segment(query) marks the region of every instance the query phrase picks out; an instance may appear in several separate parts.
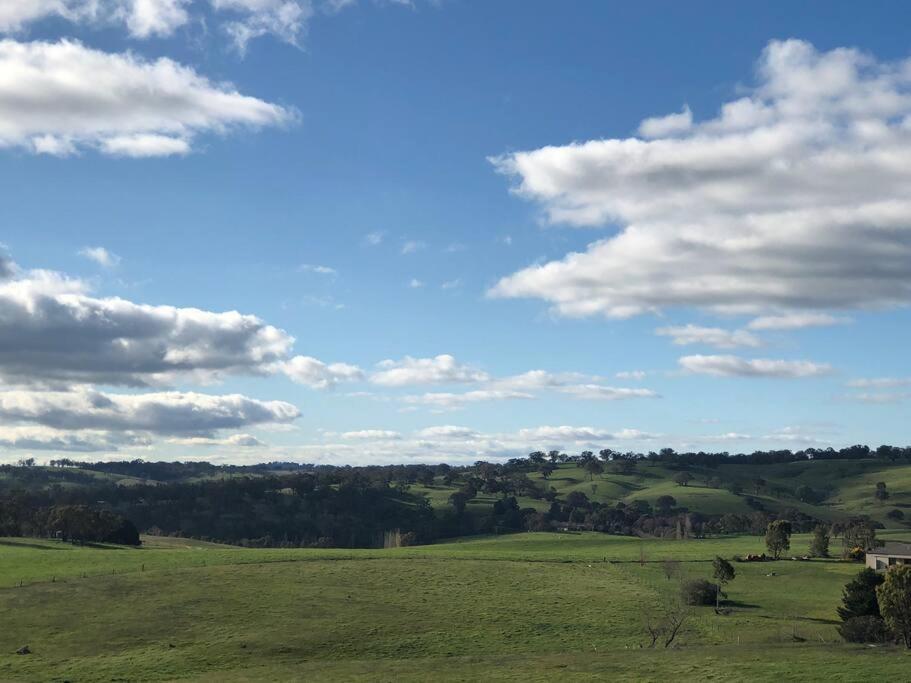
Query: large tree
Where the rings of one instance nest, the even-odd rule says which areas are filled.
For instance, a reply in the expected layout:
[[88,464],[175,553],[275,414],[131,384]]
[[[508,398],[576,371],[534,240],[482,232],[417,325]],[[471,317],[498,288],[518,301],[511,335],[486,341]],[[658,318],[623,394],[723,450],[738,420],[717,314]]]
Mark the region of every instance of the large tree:
[[720,597],[723,587],[735,578],[736,574],[735,569],[731,563],[720,556],[716,556],[712,563],[713,569],[713,576],[718,582],[716,594],[716,611],[720,606]]
[[853,579],[846,584],[843,590],[842,606],[837,608],[838,615],[844,621],[857,617],[869,616],[880,617],[880,609],[877,598],[876,590],[884,581],[883,575],[870,568],[864,568]]
[[822,525],[817,525],[814,529],[812,538],[809,549],[810,556],[815,557],[828,557],[829,553],[829,545],[830,539],[828,529]]
[[767,548],[776,560],[780,558],[782,552],[790,549],[790,537],[792,532],[791,523],[787,520],[776,520],[768,524],[765,539]]
[[895,635],[901,639],[907,648],[911,649],[911,565],[898,565],[892,567],[887,571],[884,582],[876,590],[880,611],[885,622]]

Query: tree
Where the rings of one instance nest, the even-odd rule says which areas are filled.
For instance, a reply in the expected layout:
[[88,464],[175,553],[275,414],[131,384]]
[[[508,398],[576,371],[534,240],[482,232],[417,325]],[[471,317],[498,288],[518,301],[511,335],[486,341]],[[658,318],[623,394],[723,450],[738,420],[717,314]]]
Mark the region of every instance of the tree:
[[716,556],[712,563],[713,569],[713,577],[719,582],[716,593],[716,611],[720,606],[720,597],[723,587],[735,578],[736,572],[732,564],[720,556]]
[[878,602],[876,590],[884,581],[884,577],[871,568],[865,568],[843,587],[842,606],[837,608],[838,615],[844,622],[852,618],[869,616],[880,617],[880,607]]
[[782,552],[790,549],[791,523],[787,520],[776,520],[768,524],[765,539],[767,548],[773,555],[774,559],[779,559]]
[[682,486],[686,487],[691,480],[692,482],[693,476],[688,472],[684,471],[677,474],[674,478],[674,482]]
[[662,563],[663,573],[668,581],[678,575],[680,571],[681,565],[680,560],[668,559]]
[[889,493],[885,482],[880,481],[876,483],[876,488],[874,494],[876,500],[881,503],[889,498]]
[[677,636],[682,632],[691,612],[680,599],[668,598],[656,609],[646,609],[644,616],[644,627],[650,639],[648,647],[653,648],[660,642],[664,648],[670,648]]
[[696,579],[685,581],[681,586],[681,597],[684,603],[690,605],[712,605],[716,600],[720,587],[716,584],[704,579]]
[[829,553],[829,545],[830,539],[828,531],[826,527],[822,525],[818,525],[814,528],[813,537],[810,544],[809,551],[810,556],[815,557],[828,557]]
[[470,499],[469,495],[463,491],[457,491],[449,496],[449,502],[455,510],[456,514],[460,516],[463,514],[467,504]]
[[882,616],[886,624],[896,636],[902,640],[907,648],[911,649],[911,565],[897,565],[890,568],[886,573],[884,581],[876,590],[876,594]]
[[541,451],[536,451],[529,454],[528,458],[531,463],[537,466],[539,466],[546,461],[546,454]]
[[583,465],[583,469],[589,474],[590,480],[593,480],[594,475],[603,473],[604,469],[601,462],[593,457],[592,457],[584,461]]
[[655,502],[656,506],[661,514],[667,514],[670,510],[676,506],[676,500],[673,496],[667,495],[660,495]]
[[548,479],[551,474],[556,470],[556,465],[550,462],[544,462],[538,466],[538,469],[544,479]]
[[876,545],[875,527],[869,519],[865,518],[856,518],[849,521],[844,530],[842,535],[843,551],[843,558],[854,557],[861,560],[865,551],[868,550]]

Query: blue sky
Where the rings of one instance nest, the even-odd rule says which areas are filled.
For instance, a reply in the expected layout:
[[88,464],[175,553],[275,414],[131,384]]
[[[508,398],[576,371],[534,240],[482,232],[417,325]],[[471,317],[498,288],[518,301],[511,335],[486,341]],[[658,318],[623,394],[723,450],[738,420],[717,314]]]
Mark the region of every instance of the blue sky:
[[771,3],[722,7],[719,3],[479,2],[248,0],[67,0],[59,4],[25,0],[0,13],[0,173],[3,179],[0,285],[0,460],[56,457],[373,462],[497,459],[537,449],[703,449],[739,451],[907,442],[911,261],[903,147],[911,145],[911,46],[901,29],[908,11],[894,3]]

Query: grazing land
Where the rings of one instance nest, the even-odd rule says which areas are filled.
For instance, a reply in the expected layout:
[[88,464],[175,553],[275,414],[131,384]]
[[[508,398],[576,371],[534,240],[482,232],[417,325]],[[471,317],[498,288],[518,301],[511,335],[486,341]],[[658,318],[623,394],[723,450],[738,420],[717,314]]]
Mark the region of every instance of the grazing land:
[[[643,622],[676,588],[680,577],[710,578],[712,557],[763,551],[763,539],[754,535],[680,541],[612,536],[595,533],[521,533],[394,549],[248,549],[179,539],[145,538],[143,547],[85,546],[22,538],[0,539],[0,679],[5,680],[419,680],[543,680],[566,676],[577,680],[740,679],[763,680],[858,680],[872,675],[902,679],[911,659],[902,649],[845,645],[835,631],[841,587],[860,569],[857,563],[827,560],[736,563],[737,577],[727,588],[730,613],[719,615],[710,607],[695,607],[674,649],[648,649]],[[794,534],[791,549],[802,554],[810,535]],[[667,579],[664,560],[679,559],[679,576]],[[879,532],[882,538],[903,538],[899,532]],[[12,654],[26,644],[33,654]]]

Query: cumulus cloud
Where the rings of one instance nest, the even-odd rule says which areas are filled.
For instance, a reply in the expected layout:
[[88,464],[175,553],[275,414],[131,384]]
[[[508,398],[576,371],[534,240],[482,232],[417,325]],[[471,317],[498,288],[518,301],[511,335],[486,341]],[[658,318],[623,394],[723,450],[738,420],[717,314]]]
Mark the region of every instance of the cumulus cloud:
[[0,5],[0,33],[11,33],[21,31],[29,24],[50,17],[55,17],[78,23],[115,24],[124,24],[132,37],[147,38],[154,36],[168,36],[190,20],[187,10],[190,0],[5,0]]
[[491,296],[541,298],[563,315],[625,317],[672,307],[698,307],[720,312],[757,314],[895,306],[911,302],[911,203],[907,196],[911,167],[905,161],[911,153],[911,60],[884,63],[854,49],[821,52],[800,39],[770,42],[759,59],[757,83],[746,96],[725,103],[716,116],[697,122],[665,117],[644,122],[642,132],[655,137],[595,140],[508,154],[492,160],[498,170],[516,180],[516,193],[541,204],[552,222],[580,226],[619,226],[618,232],[562,259],[528,267],[497,282]]
[[217,431],[237,429],[260,424],[291,422],[301,415],[299,410],[291,404],[279,401],[261,401],[237,394],[211,395],[192,392],[160,392],[135,395],[106,393],[94,390],[46,391],[13,390],[0,393],[0,423],[15,424],[33,424],[60,430],[102,430],[118,432],[138,431],[161,435],[213,437]]
[[385,231],[376,231],[366,234],[361,242],[364,246],[373,247],[380,245],[385,238]]
[[813,327],[846,324],[851,322],[850,318],[823,313],[812,312],[798,313],[762,316],[751,321],[746,327],[753,330],[789,330]]
[[559,391],[577,399],[603,401],[612,401],[643,398],[660,398],[659,394],[652,390],[641,388],[615,387],[597,384],[581,384],[561,387]]
[[475,438],[479,435],[477,431],[470,428],[451,425],[443,425],[425,428],[417,432],[417,436],[422,439],[462,439]]
[[328,266],[315,264],[303,264],[297,269],[302,272],[308,272],[322,275],[335,276],[338,274],[336,269]]
[[61,156],[89,148],[114,156],[148,157],[189,153],[196,136],[207,133],[224,134],[239,128],[255,128],[288,124],[295,119],[294,111],[241,93],[229,84],[214,83],[190,68],[166,58],[149,61],[130,53],[113,54],[95,50],[69,39],[54,43],[1,40],[0,45],[0,147],[17,147]]
[[364,430],[349,431],[341,434],[341,438],[348,440],[397,440],[403,438],[399,432],[390,430],[366,429]]
[[86,247],[77,252],[82,256],[105,268],[111,268],[117,266],[121,261],[120,257],[104,248],[105,247]]
[[231,13],[237,18],[224,23],[224,29],[233,41],[236,48],[241,52],[245,51],[250,41],[261,36],[272,35],[292,45],[299,45],[299,40],[302,36],[313,13],[312,3],[308,0],[210,0],[214,9]]
[[535,399],[534,395],[526,392],[499,390],[489,390],[481,389],[461,393],[447,392],[430,392],[419,395],[409,395],[402,398],[403,402],[407,404],[428,406],[440,410],[451,410],[463,408],[468,404],[483,402],[524,399]]
[[645,138],[660,138],[686,132],[692,128],[693,122],[692,113],[689,107],[685,105],[681,112],[664,116],[648,118],[642,121],[638,129],[639,134]]
[[645,371],[639,370],[634,370],[632,371],[621,371],[616,373],[615,377],[619,379],[630,380],[641,380],[645,378],[649,374]]
[[400,252],[404,255],[411,254],[426,248],[426,243],[420,241],[412,240],[404,242]]
[[729,330],[713,327],[706,327],[689,324],[685,326],[675,326],[660,328],[655,331],[657,335],[671,337],[674,345],[684,345],[701,344],[723,349],[741,347],[756,347],[761,345],[760,339],[754,335],[744,330]]
[[734,376],[743,377],[800,378],[825,375],[832,372],[831,366],[802,360],[795,361],[771,359],[746,359],[731,355],[691,355],[679,358],[679,365],[688,373],[730,377]]
[[517,436],[521,439],[526,439],[532,442],[544,441],[551,442],[555,441],[568,442],[589,442],[627,440],[650,440],[656,438],[656,435],[633,429],[624,429],[617,432],[589,427],[557,426],[543,426],[534,428],[518,430]]
[[907,386],[911,386],[911,377],[879,377],[877,378],[864,378],[852,380],[848,382],[848,386],[856,388],[875,388],[879,389],[886,388],[891,388]]
[[0,376],[8,382],[24,383],[47,382],[72,382],[139,386],[171,383],[180,375],[212,380],[229,373],[264,374],[270,371],[270,365],[284,358],[293,343],[293,337],[253,316],[232,312],[217,313],[193,308],[145,305],[118,298],[99,298],[89,295],[85,283],[48,271],[32,271],[0,282]]
[[115,452],[124,447],[146,447],[152,443],[148,437],[127,432],[111,432],[100,430],[62,430],[36,426],[0,426],[0,448],[14,450],[73,452],[87,453],[92,452]]
[[370,376],[370,381],[374,384],[391,387],[426,384],[446,384],[484,382],[490,378],[488,374],[471,366],[460,363],[450,354],[442,354],[431,358],[418,358],[406,357],[401,360],[384,360],[377,365],[378,370]]
[[168,439],[168,443],[186,446],[226,447],[255,448],[267,447],[267,444],[251,434],[239,433],[223,438],[195,437],[181,437]]
[[315,358],[306,356],[297,356],[279,364],[280,369],[295,382],[317,389],[329,389],[341,382],[360,380],[364,377],[363,371],[356,366],[344,363],[337,363],[327,364]]

